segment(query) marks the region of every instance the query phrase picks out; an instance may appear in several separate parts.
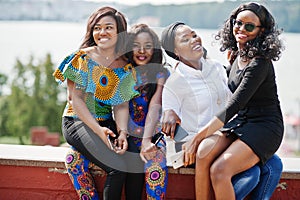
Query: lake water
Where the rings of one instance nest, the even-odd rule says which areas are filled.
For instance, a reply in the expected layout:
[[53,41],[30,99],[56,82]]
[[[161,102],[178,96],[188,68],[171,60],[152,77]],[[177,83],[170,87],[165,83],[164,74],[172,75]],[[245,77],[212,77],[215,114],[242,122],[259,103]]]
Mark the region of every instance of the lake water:
[[[77,23],[47,22],[22,22],[0,21],[0,56],[1,60],[0,67],[0,72],[8,75],[13,72],[13,68],[16,58],[19,58],[22,62],[27,63],[31,54],[37,61],[45,58],[46,53],[52,54],[52,61],[57,65],[64,57],[78,48],[85,32],[85,24]],[[299,55],[300,39],[300,34],[285,33],[281,36],[285,42],[286,49],[283,54],[280,60],[274,63],[276,72],[279,94],[283,112],[285,114],[291,114],[300,116],[300,89],[298,88],[300,85],[300,67],[296,62]],[[216,33],[216,30],[209,30],[197,29],[198,34],[202,37],[203,43],[207,49],[210,57],[218,60],[227,66],[226,55],[219,52],[218,45],[212,45],[213,41],[212,34]],[[292,153],[296,149],[300,150],[300,136],[299,135],[290,139],[286,137],[278,153],[284,156],[296,156]],[[287,126],[287,133],[295,135],[295,129]],[[156,30],[160,36],[161,28],[157,28]],[[8,93],[7,88],[4,92]]]
[[[51,53],[54,64],[57,64],[68,54],[72,52],[78,48],[85,32],[85,24],[81,23],[50,22],[6,21],[0,21],[0,31],[1,35],[0,40],[0,55],[1,61],[0,68],[0,72],[9,75],[12,71],[16,58],[18,58],[26,63],[32,54],[36,59],[44,59],[46,53]],[[277,76],[278,87],[280,99],[284,113],[289,113],[297,115],[300,115],[300,89],[298,88],[300,85],[300,80],[299,76],[300,72],[300,68],[296,61],[299,55],[300,39],[300,34],[285,33],[281,36],[285,42],[286,49],[283,54],[280,60],[274,63]],[[218,44],[212,44],[213,42],[212,34],[216,33],[216,30],[209,30],[197,29],[197,31],[202,38],[203,42],[209,53],[209,56],[220,61],[226,65],[226,55],[218,51]],[[157,28],[156,31],[160,33],[161,29]]]

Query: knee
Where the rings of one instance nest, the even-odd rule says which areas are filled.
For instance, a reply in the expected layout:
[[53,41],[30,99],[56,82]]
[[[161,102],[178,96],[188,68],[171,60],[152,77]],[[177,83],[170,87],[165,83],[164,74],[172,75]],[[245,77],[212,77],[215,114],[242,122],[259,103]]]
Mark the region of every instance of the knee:
[[222,163],[213,163],[211,167],[210,168],[210,177],[213,184],[216,183],[220,183],[226,180],[230,177],[231,180],[231,178],[228,172],[228,166],[226,164]]
[[274,172],[275,173],[281,173],[283,168],[283,165],[281,160],[276,154],[274,155],[270,158],[270,159],[266,161],[265,165],[261,167],[262,174],[263,173],[270,173],[270,171]]
[[213,146],[206,141],[204,139],[200,144],[197,150],[196,155],[196,163],[201,163],[199,164],[203,167],[207,167],[211,165],[215,158],[214,154],[212,150],[213,150]]

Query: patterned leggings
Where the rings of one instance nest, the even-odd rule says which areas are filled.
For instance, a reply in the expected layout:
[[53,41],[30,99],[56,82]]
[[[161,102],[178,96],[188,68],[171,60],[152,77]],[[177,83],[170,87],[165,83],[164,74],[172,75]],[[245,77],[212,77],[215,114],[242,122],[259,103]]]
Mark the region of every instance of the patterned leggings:
[[147,199],[150,200],[158,200],[165,199],[166,197],[166,192],[168,180],[168,169],[166,163],[166,144],[164,140],[160,140],[162,141],[158,144],[159,149],[156,155],[153,159],[148,161],[145,165],[145,177],[146,187]]
[[65,165],[69,176],[77,193],[78,194],[80,199],[85,200],[98,200],[99,198],[95,185],[94,180],[89,170],[93,165],[93,164],[74,148],[72,146],[71,148],[67,154],[65,162]]
[[[91,162],[74,148],[72,146],[66,157],[65,165],[70,178],[77,193],[82,200],[98,200],[99,196],[92,176],[90,172],[90,169],[94,164]],[[168,172],[167,170],[165,153],[166,149],[166,144],[164,140],[160,140],[162,141],[158,145],[159,149],[157,154],[155,158],[148,161],[145,165],[145,176],[147,199],[150,200],[158,200],[165,199],[166,195],[166,191],[168,178]],[[127,173],[125,189],[126,195],[126,200],[131,200],[135,199],[140,200],[142,192],[143,187],[138,187],[143,185],[143,181],[140,177],[141,174],[137,174]]]

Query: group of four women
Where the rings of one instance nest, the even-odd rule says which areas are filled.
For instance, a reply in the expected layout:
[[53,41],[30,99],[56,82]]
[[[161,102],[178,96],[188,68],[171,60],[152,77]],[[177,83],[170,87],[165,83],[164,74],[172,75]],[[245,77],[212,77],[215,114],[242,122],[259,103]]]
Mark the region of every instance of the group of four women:
[[[272,61],[279,59],[282,47],[278,37],[280,33],[276,28],[274,19],[264,6],[256,3],[246,3],[235,9],[216,36],[221,44],[221,51],[228,51],[231,65],[225,69],[220,63],[208,58],[200,37],[188,26],[180,21],[165,27],[160,40],[154,31],[145,24],[134,25],[127,34],[127,23],[123,14],[111,7],[103,7],[97,10],[89,17],[85,37],[79,49],[65,58],[53,74],[59,82],[67,82],[68,101],[63,114],[62,129],[64,137],[71,147],[66,159],[66,168],[80,199],[100,199],[99,194],[89,169],[94,165],[101,167],[107,174],[102,195],[104,199],[120,200],[124,186],[126,199],[143,199],[144,181],[146,185],[147,199],[165,199],[168,180],[166,156],[166,141],[164,137],[156,142],[152,141],[158,130],[173,138],[178,123],[189,133],[182,143],[185,166],[195,165],[195,183],[196,199],[242,199],[252,191],[251,198],[256,199],[269,199],[275,189],[281,175],[282,163],[275,153],[281,142],[283,134],[283,122],[278,98]],[[179,62],[170,71],[163,66],[163,54],[161,45],[168,56]]]

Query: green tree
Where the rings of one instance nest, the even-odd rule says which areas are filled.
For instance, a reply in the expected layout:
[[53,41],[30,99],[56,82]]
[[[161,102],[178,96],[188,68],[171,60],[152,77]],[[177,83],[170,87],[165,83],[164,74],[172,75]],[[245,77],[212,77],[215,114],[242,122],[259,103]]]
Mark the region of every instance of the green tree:
[[8,77],[4,74],[1,74],[0,72],[0,97],[2,94],[2,89],[3,87],[7,82]]
[[61,114],[63,109],[64,103],[58,101],[58,96],[60,93],[60,89],[52,76],[53,70],[53,64],[51,60],[51,55],[47,53],[46,59],[35,64],[33,56],[31,56],[30,61],[25,65],[19,60],[17,60],[14,70],[16,74],[13,77],[11,88],[11,94],[5,98],[5,114],[7,119],[4,123],[4,127],[7,135],[16,136],[20,137],[20,143],[22,143],[22,136],[29,136],[29,131],[32,126],[47,126],[49,131],[54,132],[60,132],[61,128]]

